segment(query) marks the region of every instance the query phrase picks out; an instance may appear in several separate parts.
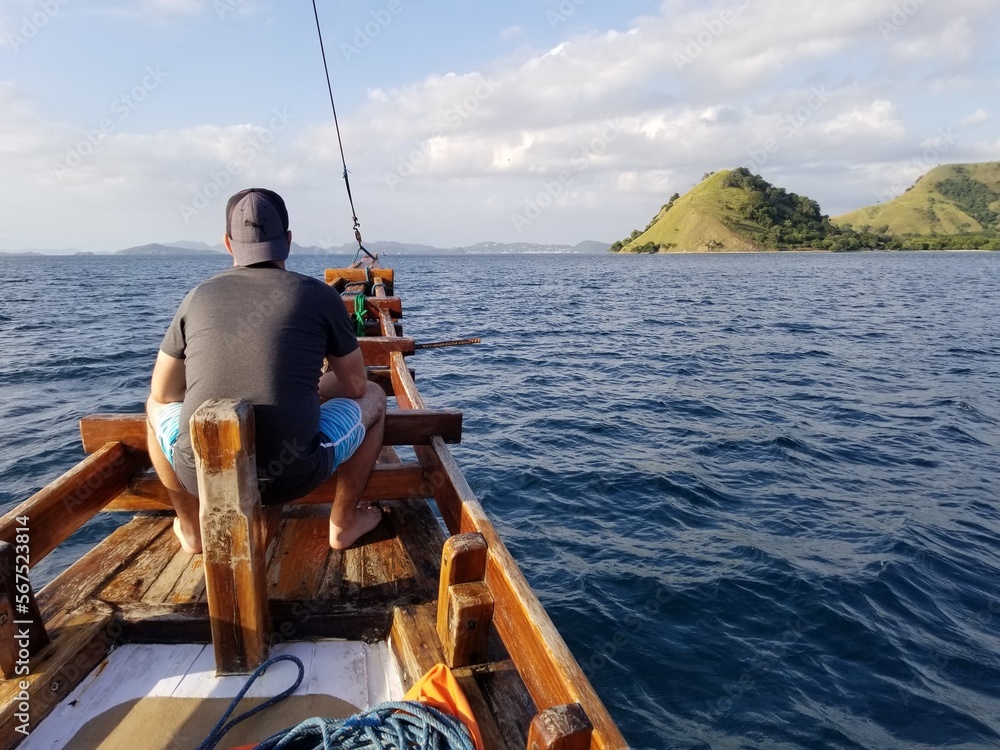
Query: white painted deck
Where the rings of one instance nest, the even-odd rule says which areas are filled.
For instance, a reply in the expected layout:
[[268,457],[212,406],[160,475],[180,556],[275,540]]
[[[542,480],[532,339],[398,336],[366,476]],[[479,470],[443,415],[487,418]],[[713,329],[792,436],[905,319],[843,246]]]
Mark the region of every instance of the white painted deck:
[[[120,646],[53,710],[52,714],[33,730],[20,746],[25,750],[56,750],[65,746],[87,722],[114,707],[146,697],[173,698],[234,698],[246,682],[247,676],[215,677],[212,644],[161,645],[157,643]],[[321,695],[334,697],[362,710],[388,700],[398,700],[404,695],[398,668],[386,643],[367,644],[360,642],[328,640],[324,641],[280,644],[271,649],[271,656],[290,654],[299,658],[305,666],[305,676],[294,696]],[[283,661],[269,667],[246,694],[248,698],[274,696],[291,686],[297,677],[297,668],[292,662]],[[280,703],[267,711],[281,711]]]

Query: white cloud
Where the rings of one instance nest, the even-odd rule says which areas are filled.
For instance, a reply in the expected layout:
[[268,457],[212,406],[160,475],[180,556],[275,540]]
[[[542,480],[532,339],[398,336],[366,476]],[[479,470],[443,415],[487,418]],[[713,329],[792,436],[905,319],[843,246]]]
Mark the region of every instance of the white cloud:
[[[925,125],[926,97],[961,103],[965,128],[981,127],[992,121],[982,102],[985,20],[996,19],[995,0],[950,0],[947,8],[924,2],[884,39],[879,23],[892,20],[898,0],[829,0],[792,4],[784,0],[670,0],[658,16],[635,19],[630,28],[575,34],[546,50],[521,49],[481,70],[466,69],[371,89],[360,106],[342,112],[341,122],[356,201],[368,236],[450,245],[485,240],[577,241],[589,237],[613,240],[645,222],[672,192],[685,192],[708,170],[747,165],[786,188],[815,197],[831,214],[872,202],[872,196],[920,174],[923,154],[936,149],[942,161],[998,158],[995,131],[947,144],[938,130],[942,120]],[[283,189],[295,216],[296,239],[305,242],[342,242],[330,220],[329,202],[344,203],[339,150],[332,124],[304,122],[276,134],[264,123],[218,123],[146,133],[131,132],[124,121],[92,143],[80,128],[47,120],[24,93],[0,83],[0,170],[20,178],[0,186],[0,199],[24,225],[3,227],[11,247],[16,235],[38,237],[22,244],[43,244],[42,235],[60,230],[37,213],[54,205],[83,224],[96,211],[131,217],[129,226],[108,226],[97,241],[117,247],[182,237],[215,241],[226,195],[253,182]],[[209,9],[208,0],[132,0],[129,12],[180,19]],[[552,205],[536,220],[516,231],[511,217],[544,194]],[[52,164],[67,161],[73,149],[91,152],[60,178]],[[499,31],[502,40],[522,37],[520,26]],[[962,53],[940,47],[962,45]]]
[[[64,247],[67,243],[54,238],[68,226],[92,227],[94,217],[101,217],[101,236],[81,236],[73,241],[83,249],[113,249],[172,237],[215,238],[225,198],[237,189],[258,181],[272,183],[284,169],[293,141],[280,117],[263,124],[208,125],[144,134],[127,131],[125,124],[84,129],[44,119],[27,96],[9,83],[0,83],[0,128],[6,136],[0,140],[0,172],[17,178],[0,182],[0,202],[8,208],[5,228],[8,245]],[[64,218],[58,223],[45,220],[55,212]],[[111,219],[112,215],[123,217],[123,221]]]
[[962,119],[962,124],[969,127],[977,127],[985,123],[990,120],[991,116],[984,108],[979,108],[974,112]]
[[[142,8],[149,13],[156,15],[195,15],[202,12],[209,4],[207,0],[142,0]],[[237,4],[225,2],[226,5]]]
[[957,17],[925,30],[912,29],[912,33],[904,34],[905,28],[897,32],[897,36],[890,39],[893,44],[894,52],[899,60],[905,63],[916,64],[923,64],[929,59],[937,58],[946,63],[958,65],[972,61],[979,46],[969,18],[965,17]]
[[838,140],[851,141],[858,139],[876,138],[880,140],[885,140],[902,138],[906,132],[905,124],[898,118],[895,106],[889,101],[879,100],[866,107],[861,107],[842,112],[819,127],[819,132],[836,137]]
[[525,29],[519,25],[515,25],[504,28],[499,35],[500,42],[508,42],[524,38],[526,37]]

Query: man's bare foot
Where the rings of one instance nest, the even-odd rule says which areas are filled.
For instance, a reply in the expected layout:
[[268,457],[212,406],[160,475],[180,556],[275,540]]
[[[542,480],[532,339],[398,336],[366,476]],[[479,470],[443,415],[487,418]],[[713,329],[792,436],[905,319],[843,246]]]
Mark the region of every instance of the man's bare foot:
[[180,543],[182,550],[190,554],[202,553],[202,545],[200,535],[185,535],[181,523],[180,518],[175,518],[173,524],[173,530]]
[[343,550],[348,548],[363,536],[377,527],[382,518],[381,508],[369,506],[355,508],[353,515],[353,521],[348,525],[344,527],[337,526],[331,519],[330,524],[330,547],[336,550]]

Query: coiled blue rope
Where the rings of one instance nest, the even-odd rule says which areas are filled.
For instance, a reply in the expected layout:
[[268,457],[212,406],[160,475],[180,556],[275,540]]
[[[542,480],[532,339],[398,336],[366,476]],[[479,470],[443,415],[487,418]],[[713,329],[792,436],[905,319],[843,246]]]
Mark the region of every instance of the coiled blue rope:
[[[476,750],[470,733],[460,719],[418,701],[397,701],[383,703],[353,716],[338,720],[313,718],[281,731],[256,746],[254,750]],[[239,723],[291,695],[300,685],[304,677],[304,666],[296,656],[282,655],[268,660],[255,670],[206,739],[198,746],[197,750],[213,750],[227,732]],[[298,667],[298,677],[291,687],[226,723],[228,719],[256,679],[270,666],[279,661],[291,661]]]
[[[304,665],[298,658],[292,655],[281,655],[268,659],[255,670],[219,720],[206,739],[200,744],[196,750],[213,750],[224,735],[240,722],[258,713],[291,695],[300,685],[304,677]],[[258,706],[238,716],[227,724],[227,719],[233,712],[257,678],[265,672],[268,667],[280,661],[291,661],[298,667],[298,677],[292,686],[281,693],[269,699]]]
[[276,734],[256,746],[255,750],[475,750],[475,745],[468,730],[458,718],[416,701],[384,702],[366,711],[341,720],[313,718]]

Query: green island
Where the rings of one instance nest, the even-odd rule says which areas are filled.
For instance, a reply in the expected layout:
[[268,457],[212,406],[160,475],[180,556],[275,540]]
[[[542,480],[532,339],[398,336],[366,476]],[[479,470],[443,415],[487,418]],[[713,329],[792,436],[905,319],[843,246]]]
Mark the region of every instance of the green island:
[[855,251],[868,250],[1000,250],[1000,162],[983,163],[941,165],[929,171],[901,195],[887,202],[831,218],[823,214],[817,202],[775,186],[745,168],[707,173],[699,184],[683,196],[675,193],[643,230],[634,230],[629,237],[612,244],[609,253],[746,252],[793,250]]

